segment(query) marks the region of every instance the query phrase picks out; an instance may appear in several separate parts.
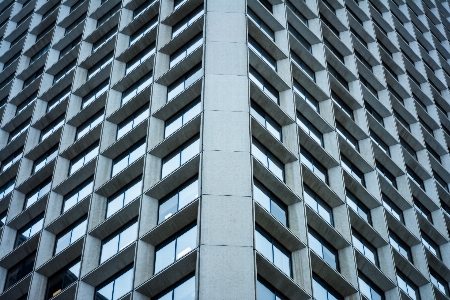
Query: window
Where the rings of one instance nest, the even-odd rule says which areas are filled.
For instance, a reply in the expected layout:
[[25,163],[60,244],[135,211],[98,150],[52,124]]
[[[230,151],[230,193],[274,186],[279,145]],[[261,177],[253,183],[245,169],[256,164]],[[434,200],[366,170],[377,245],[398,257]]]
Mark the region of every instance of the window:
[[36,91],[19,104],[17,106],[16,110],[15,115],[18,115],[28,107],[32,104],[34,103],[34,102],[37,98],[37,91]]
[[331,75],[342,84],[345,89],[349,90],[349,86],[348,83],[342,75],[335,69],[330,65],[328,65],[328,70]]
[[61,3],[61,1],[56,2],[50,9],[48,9],[42,16],[41,22],[46,18],[58,8],[59,8],[59,7]]
[[389,241],[392,247],[396,250],[404,257],[412,263],[412,256],[411,251],[409,246],[394,233],[390,230],[389,231]]
[[419,213],[429,221],[432,223],[433,223],[431,212],[420,202],[417,198],[413,197],[414,208],[415,208],[418,213]]
[[53,133],[63,126],[64,122],[64,115],[62,115],[54,121],[48,125],[41,131],[40,136],[40,142],[41,142],[47,138]]
[[298,111],[297,112],[297,117],[296,122],[313,140],[323,147],[324,146],[323,137],[322,133],[308,120]]
[[307,92],[299,82],[294,79],[293,80],[293,92],[303,100],[312,108],[318,113],[320,112],[319,103],[312,95]]
[[406,72],[408,76],[408,78],[412,81],[420,88],[421,88],[421,84],[407,69]]
[[357,22],[363,26],[363,22],[355,13],[349,6],[345,5],[345,7],[347,11]]
[[407,152],[416,160],[417,160],[417,155],[415,151],[404,139],[400,137],[400,143]]
[[165,126],[164,139],[170,135],[186,124],[201,112],[201,106],[200,99],[198,98],[191,104],[190,104],[184,108],[178,113],[174,116],[169,119],[165,122]]
[[336,291],[323,280],[320,277],[313,273],[312,284],[312,289],[313,297],[314,299],[327,300],[343,300],[344,298]]
[[84,216],[73,224],[72,223],[71,228],[70,228],[60,233],[56,236],[56,240],[54,252],[54,256],[60,252],[76,241],[80,238],[86,233],[87,225],[87,220],[86,216]]
[[137,8],[133,11],[133,19],[137,18],[140,15],[149,7],[156,1],[154,0],[146,0]]
[[315,73],[296,53],[292,51],[290,52],[292,61],[307,75],[315,82],[316,82]]
[[258,276],[256,284],[256,299],[261,300],[286,300],[286,297],[285,297],[278,291],[274,288],[266,281]]
[[[335,34],[338,39],[340,39],[340,34],[339,30],[337,30],[335,26],[329,21],[327,19],[322,13],[319,13],[319,17],[322,22]],[[326,0],[322,0],[322,1],[324,4]]]
[[359,199],[347,189],[346,190],[346,201],[349,207],[351,207],[354,211],[358,213],[359,216],[369,224],[372,225],[372,221],[370,212],[369,208],[362,203],[360,199]]
[[32,272],[34,265],[36,253],[36,251],[29,255],[25,258],[21,260],[14,266],[9,269],[7,275],[4,290],[5,291],[14,285],[22,279]]
[[113,160],[112,164],[111,177],[115,176],[116,175],[134,162],[139,158],[145,154],[145,150],[146,146],[145,139],[140,140],[142,141],[138,141],[135,145],[128,149],[123,153],[119,156]]
[[203,4],[201,4],[201,5],[180,21],[172,27],[172,39],[198,19],[204,14]]
[[47,112],[48,112],[55,108],[55,107],[69,96],[71,92],[71,86],[69,86],[66,88],[53,98],[48,102],[47,108]]
[[373,68],[371,64],[357,51],[355,49],[355,55],[364,66],[368,68],[369,71],[373,73]]
[[69,25],[65,28],[65,32],[64,35],[66,35],[72,30],[76,27],[82,22],[86,19],[87,14],[86,12],[84,13]]
[[419,122],[430,135],[434,137],[434,133],[432,128],[421,118],[419,116]]
[[53,81],[53,85],[60,81],[63,78],[69,73],[76,68],[76,59],[74,59],[74,60],[56,74],[54,76]]
[[72,12],[83,3],[84,3],[85,0],[78,0],[77,2],[70,7],[70,13]]
[[12,131],[10,133],[8,139],[8,144],[10,143],[17,138],[30,127],[31,119],[32,118],[28,118],[28,119],[18,126]]
[[[388,89],[388,90],[396,99],[397,100],[404,106],[404,101],[402,97],[389,85],[388,86],[387,85]],[[388,67],[387,65],[384,67]]]
[[382,196],[382,203],[385,209],[391,213],[396,219],[402,223],[404,223],[404,218],[402,210],[389,198],[383,193]]
[[17,231],[16,239],[15,240],[14,249],[16,248],[25,242],[42,229],[43,225],[44,217],[43,212],[42,214],[33,219],[33,220],[23,227]]
[[353,120],[354,120],[354,116],[353,111],[334,91],[331,91],[331,98],[336,105]]
[[107,54],[98,62],[88,70],[87,75],[86,81],[90,79],[98,73],[110,63],[113,59],[113,53],[112,51]]
[[91,50],[93,54],[96,50],[97,50],[108,41],[115,36],[115,35],[117,31],[117,27],[115,27],[101,37],[97,41],[93,43],[92,50]]
[[182,281],[175,284],[168,288],[168,291],[166,291],[160,296],[156,296],[155,299],[160,300],[194,300],[196,295],[195,294],[195,275],[193,275],[187,279],[183,279]]
[[440,276],[437,272],[432,269],[430,269],[430,281],[434,284],[437,289],[441,291],[444,295],[449,296],[450,296],[449,287],[449,283],[445,281],[445,279]]
[[129,117],[125,120],[118,124],[117,130],[117,134],[116,138],[117,140],[129,132],[139,124],[143,121],[148,118],[149,114],[149,109],[148,104],[142,107],[135,112]]
[[101,83],[88,94],[82,98],[81,110],[82,109],[83,109],[93,102],[106,92],[108,90],[109,82],[109,78],[107,79]]
[[3,227],[6,223],[7,214],[7,210],[1,213],[0,214],[0,227]]
[[2,89],[11,82],[12,82],[13,78],[14,80],[15,74],[16,73],[13,73],[0,83],[0,89]]
[[357,151],[359,152],[359,147],[358,140],[344,127],[337,121],[336,122],[336,130],[339,135],[345,140],[349,143],[349,145]]
[[397,282],[400,289],[408,295],[411,299],[416,300],[420,300],[420,296],[418,287],[407,277],[397,269]]
[[132,181],[112,196],[108,198],[107,202],[106,217],[107,218],[114,214],[125,206],[133,200],[140,196],[142,187],[142,177],[140,176]]
[[200,142],[199,141],[199,136],[196,136],[182,145],[164,158],[162,160],[162,165],[161,178],[164,178],[199,153]]
[[266,35],[272,40],[275,41],[275,34],[273,30],[260,18],[258,17],[254,11],[249,8],[247,8],[247,14],[250,20]]
[[334,269],[339,271],[339,264],[338,251],[329,243],[321,236],[315,231],[312,228],[308,227],[308,244],[311,250],[313,251]]
[[309,27],[308,20],[294,5],[290,0],[288,0],[285,2],[287,7],[291,9],[296,16],[308,27],[308,25]]
[[406,166],[406,172],[409,178],[413,181],[423,190],[425,190],[425,187],[422,179],[407,165]]
[[30,65],[38,59],[43,55],[48,52],[48,51],[50,48],[50,43],[49,43],[46,45],[40,50],[30,58],[30,60],[29,65]]
[[258,226],[256,226],[255,233],[255,249],[271,262],[283,272],[288,276],[291,277],[291,255],[289,251],[272,237],[262,229]]
[[288,226],[288,213],[287,206],[282,202],[268,190],[259,182],[254,179],[253,192],[253,199],[257,202],[269,212],[281,223],[285,226]]
[[62,213],[66,212],[68,210],[89,195],[90,195],[93,189],[93,177],[91,177],[85,181],[78,186],[63,198],[63,204]]
[[328,185],[328,176],[327,169],[318,161],[303,147],[301,147],[300,151],[301,163],[302,163],[307,167],[318,177],[324,182]]
[[127,62],[125,70],[125,74],[129,73],[155,53],[156,45],[154,41],[153,43],[148,46],[137,55]]
[[390,156],[390,149],[388,145],[371,129],[369,129],[369,131],[370,137],[374,144],[376,144],[386,155]]
[[178,233],[171,237],[166,241],[156,247],[154,270],[154,274],[159,272],[174,262],[190,252],[197,247],[197,225],[195,224],[190,226],[186,229]]
[[164,221],[169,218],[174,214],[193,201],[199,196],[198,183],[198,178],[193,178],[174,190],[175,191],[161,200],[160,201],[158,211],[158,225]]
[[259,106],[253,101],[251,103],[251,108],[250,112],[252,116],[276,138],[281,141],[282,141],[282,131],[281,126],[277,123]]
[[[345,62],[344,57],[329,41],[325,38],[324,39],[324,44],[345,66]],[[349,84],[344,84],[344,87],[348,85]],[[335,73],[337,73],[336,71]],[[345,83],[345,80],[344,81]]]
[[137,239],[137,232],[138,224],[136,219],[125,225],[116,232],[102,242],[100,261],[100,265],[101,264],[119,252],[132,243]]
[[103,24],[111,17],[117,12],[119,11],[121,7],[121,3],[119,2],[118,4],[113,7],[101,17],[97,20],[97,24],[96,26],[97,28],[101,26]]
[[352,230],[352,239],[354,247],[359,251],[370,261],[375,265],[379,267],[379,263],[377,253],[377,249],[366,240],[363,236],[353,229]]
[[32,170],[32,174],[34,174],[40,170],[46,165],[50,162],[57,156],[58,152],[58,146],[54,146],[45,153],[38,158],[34,161]]
[[376,160],[376,168],[379,174],[389,182],[393,187],[397,188],[397,185],[395,176],[386,169],[380,162]]
[[277,69],[277,62],[260,44],[250,36],[248,38],[248,42],[249,48],[255,52],[261,59],[267,63],[269,67],[273,69],[276,73]]
[[30,192],[25,196],[25,202],[23,207],[23,211],[35,203],[37,201],[42,198],[50,192],[50,188],[52,184],[51,178],[47,178]]
[[26,79],[24,80],[22,89],[24,89],[28,86],[41,75],[42,75],[44,71],[44,67],[41,67]]
[[[14,45],[18,44],[18,42],[22,40],[22,38],[26,36],[27,35],[27,31],[26,30],[23,32],[16,38],[12,41],[11,40],[10,47],[11,49]],[[45,32],[45,31],[47,30],[42,31]],[[40,37],[40,35],[37,36]],[[36,41],[38,40],[37,38]]]
[[154,28],[155,28],[158,22],[158,16],[156,16],[153,18],[135,32],[130,36],[129,43],[130,47],[132,45],[138,40]]
[[421,230],[422,242],[422,243],[425,247],[426,248],[430,250],[430,252],[434,254],[437,258],[442,259],[439,246],[426,234],[422,231]]
[[447,204],[441,199],[440,200],[441,206],[444,211],[449,215],[450,215],[450,206]]
[[254,69],[250,65],[249,77],[254,84],[258,86],[261,90],[263,90],[268,97],[273,101],[278,104],[279,104],[279,94],[277,90],[262,76]]
[[257,140],[253,140],[252,145],[251,152],[254,157],[259,161],[267,168],[277,177],[284,182],[284,167],[283,163],[261,144]]
[[448,192],[449,192],[448,184],[447,183],[437,172],[433,170],[433,176],[436,181]]
[[358,272],[358,279],[359,287],[361,292],[367,299],[372,300],[384,300],[385,298],[384,293],[380,290],[378,286],[377,286],[368,278],[362,274],[363,273]]
[[121,107],[122,106],[128,102],[135,96],[138,94],[147,87],[153,82],[153,72],[151,69],[148,73],[135,82],[135,83],[122,93]]
[[13,191],[15,184],[15,178],[14,178],[2,186],[0,188],[0,199],[2,199],[6,197],[9,193]]
[[19,20],[17,21],[16,28],[18,27],[26,21],[34,12],[34,10],[32,10],[29,12]]
[[83,35],[80,35],[77,37],[60,51],[59,58],[60,59],[66,55],[69,52],[77,45],[81,42],[82,36]]
[[332,213],[332,208],[310,188],[306,185],[304,185],[304,199],[305,203],[309,206],[320,216],[327,222],[331,225],[334,226],[333,214]]
[[86,164],[97,156],[99,151],[99,142],[97,141],[82,152],[76,157],[70,161],[69,174],[68,173],[69,176],[73,174],[80,169]]
[[[8,67],[21,56],[21,51],[19,51],[15,54],[9,59],[5,62],[3,66],[3,70],[4,70]],[[31,65],[31,62],[30,63]]]
[[85,135],[92,129],[102,122],[103,121],[104,109],[102,109],[78,127],[76,131],[75,141],[79,139]]
[[[382,60],[382,64],[384,68],[385,68],[387,72],[388,71],[395,80],[398,81],[398,75],[393,71],[391,67],[383,61]],[[389,86],[388,84],[388,89],[390,90],[394,90]],[[403,102],[402,100],[401,102]],[[401,100],[401,97],[400,98]]]
[[174,0],[174,5],[173,9],[174,11],[184,4],[187,0]]
[[23,147],[21,147],[21,148],[17,150],[12,154],[6,158],[2,161],[1,162],[1,167],[0,172],[2,172],[6,170],[13,165],[14,165],[14,163],[18,161],[22,158],[23,154]]
[[273,13],[273,7],[271,3],[267,0],[258,0],[269,12]]
[[133,283],[133,267],[132,265],[124,270],[110,278],[104,283],[95,289],[94,299],[111,300],[116,300],[120,298],[131,291]]
[[312,46],[289,22],[288,25],[288,32],[303,46],[306,50],[312,54]]
[[372,93],[374,97],[378,99],[378,93],[376,89],[361,75],[359,77],[360,82]]
[[167,100],[168,102],[172,100],[176,96],[182,92],[186,89],[196,81],[202,77],[203,73],[202,67],[200,63],[187,72],[179,78],[173,83],[169,86],[167,88]]
[[45,299],[47,300],[53,298],[59,294],[65,289],[78,280],[80,271],[81,263],[80,258],[77,258],[69,264],[48,278],[47,288],[46,295]]

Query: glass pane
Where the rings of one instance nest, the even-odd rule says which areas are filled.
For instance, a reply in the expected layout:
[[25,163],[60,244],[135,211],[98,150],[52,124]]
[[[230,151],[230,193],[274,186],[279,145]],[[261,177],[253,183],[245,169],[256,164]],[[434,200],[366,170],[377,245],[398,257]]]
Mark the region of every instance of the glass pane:
[[136,198],[141,194],[142,183],[141,179],[140,181],[136,183],[132,186],[128,188],[125,192],[124,206]]
[[129,164],[131,164],[139,158],[145,153],[145,150],[146,144],[144,143],[137,148],[133,150],[130,154],[130,159]]
[[130,269],[115,280],[114,287],[114,291],[113,300],[119,299],[121,297],[128,293],[132,288],[133,273],[133,269]]
[[283,166],[283,164],[277,160],[272,158],[269,156],[268,160],[269,162],[269,170],[271,170],[280,180],[284,181]]
[[106,218],[108,218],[123,207],[123,202],[124,196],[123,194],[119,194],[108,202],[107,207],[107,213]]
[[187,111],[184,113],[183,118],[183,124],[185,124],[190,120],[194,118],[195,116],[199,114],[201,110],[201,106],[200,102],[197,102],[196,104]]
[[132,129],[132,120],[129,121],[129,122],[122,124],[121,123],[118,127],[117,135],[117,139],[119,139],[128,132]]
[[327,291],[320,283],[313,279],[313,297],[316,299],[328,299],[328,295]]
[[73,229],[72,234],[71,240],[70,242],[72,243],[77,240],[85,234],[86,230],[87,220],[84,220],[83,222],[78,225]]
[[192,277],[174,289],[174,300],[194,300],[195,298],[195,277]]
[[159,208],[159,212],[158,223],[162,222],[177,212],[178,200],[178,194],[175,194],[167,200],[161,204]]
[[161,177],[163,178],[169,174],[180,166],[180,158],[181,154],[180,153],[176,153],[171,156],[168,157],[163,160],[162,170],[162,174]]
[[56,243],[55,254],[55,255],[65,248],[70,245],[70,240],[71,232],[68,232],[59,238]]
[[267,167],[268,165],[267,158],[263,151],[261,151],[261,150],[258,146],[253,143],[252,144],[252,155],[262,163],[263,165]]
[[199,69],[193,74],[187,78],[186,77],[185,88],[187,88],[200,78],[202,75],[202,69]]
[[276,247],[273,247],[274,255],[274,264],[278,267],[286,274],[289,276],[290,276],[290,260],[289,256],[282,251]]
[[260,300],[274,300],[275,298],[275,296],[268,288],[258,281],[257,282],[257,299]]
[[110,300],[112,299],[113,287],[113,281],[102,288],[98,290],[97,291],[95,295],[95,300]]
[[195,181],[191,183],[187,186],[182,189],[179,193],[179,201],[178,210],[179,210],[185,206],[198,197],[198,180],[195,180]]
[[337,269],[337,259],[336,254],[332,252],[328,249],[325,247],[323,247],[323,258],[329,265],[335,269]]
[[177,260],[188,253],[189,252],[197,246],[196,240],[197,234],[197,226],[194,226],[194,227],[190,229],[182,235],[178,237],[177,241],[176,250],[176,258]]
[[168,89],[168,101],[172,100],[173,98],[184,90],[184,80],[181,80],[171,85]]
[[322,245],[318,239],[316,239],[316,238],[313,234],[309,233],[308,234],[308,240],[309,246],[318,256],[322,257]]
[[35,234],[42,229],[43,225],[43,221],[44,221],[42,217],[41,219],[32,226],[30,230],[30,234],[29,237],[33,236]]
[[282,224],[286,226],[287,224],[287,218],[286,211],[283,209],[276,203],[272,201],[271,204],[271,212]]
[[120,235],[120,240],[119,247],[118,251],[120,251],[128,245],[135,241],[137,237],[137,223],[135,223],[123,231]]
[[102,245],[100,263],[102,263],[117,253],[119,238],[119,236],[115,236],[110,240]]
[[112,175],[110,176],[114,176],[124,169],[128,166],[128,162],[129,158],[128,155],[127,155],[117,160],[119,161],[114,161],[113,164],[112,171]]
[[159,272],[166,267],[175,261],[175,246],[176,242],[175,241],[171,241],[170,243],[161,248],[161,249],[157,250],[155,257],[155,274]]
[[260,188],[255,185],[254,186],[253,194],[255,200],[268,211],[270,212],[271,210],[271,202],[269,196],[264,193]]
[[272,248],[272,244],[260,233],[257,231],[255,231],[255,244],[256,250],[266,257],[269,261],[273,262]]
[[65,275],[63,287],[62,287],[63,289],[67,287],[78,279],[78,277],[80,269],[81,262],[79,262],[73,266],[68,270],[66,275]]
[[166,137],[170,135],[182,126],[182,116],[180,116],[172,120],[170,120],[166,123],[165,132],[165,137]]
[[192,142],[192,143],[182,150],[181,157],[181,164],[187,163],[186,162],[197,154],[199,153],[199,141],[198,139]]

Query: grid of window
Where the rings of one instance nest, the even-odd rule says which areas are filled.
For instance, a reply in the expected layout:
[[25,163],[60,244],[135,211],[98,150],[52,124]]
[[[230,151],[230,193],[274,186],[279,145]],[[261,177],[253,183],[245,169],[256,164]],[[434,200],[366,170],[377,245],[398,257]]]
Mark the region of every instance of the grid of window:
[[291,277],[291,255],[289,251],[271,236],[262,229],[256,226],[255,235],[255,249],[287,275]]

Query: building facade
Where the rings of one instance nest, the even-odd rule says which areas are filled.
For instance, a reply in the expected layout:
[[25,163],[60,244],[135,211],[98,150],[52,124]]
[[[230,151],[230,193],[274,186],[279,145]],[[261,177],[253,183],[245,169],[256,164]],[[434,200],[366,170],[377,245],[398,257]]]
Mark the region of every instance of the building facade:
[[450,86],[450,7],[447,1],[421,0],[86,0],[3,0],[0,4],[0,162],[0,300],[89,299],[177,299],[346,299],[351,300],[450,299],[450,189]]

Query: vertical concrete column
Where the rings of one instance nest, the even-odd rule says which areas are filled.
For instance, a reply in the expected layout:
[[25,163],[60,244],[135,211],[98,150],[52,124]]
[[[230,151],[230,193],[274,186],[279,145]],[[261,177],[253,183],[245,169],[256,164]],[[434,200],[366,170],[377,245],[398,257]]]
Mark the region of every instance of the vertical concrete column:
[[199,299],[255,299],[255,267],[254,262],[253,241],[254,224],[251,185],[251,168],[249,114],[248,67],[246,12],[246,1],[238,0],[206,0],[206,9],[205,56],[204,61],[205,75],[203,99],[204,108],[203,127],[203,150],[201,172],[201,184],[202,188],[200,236],[199,287]]

